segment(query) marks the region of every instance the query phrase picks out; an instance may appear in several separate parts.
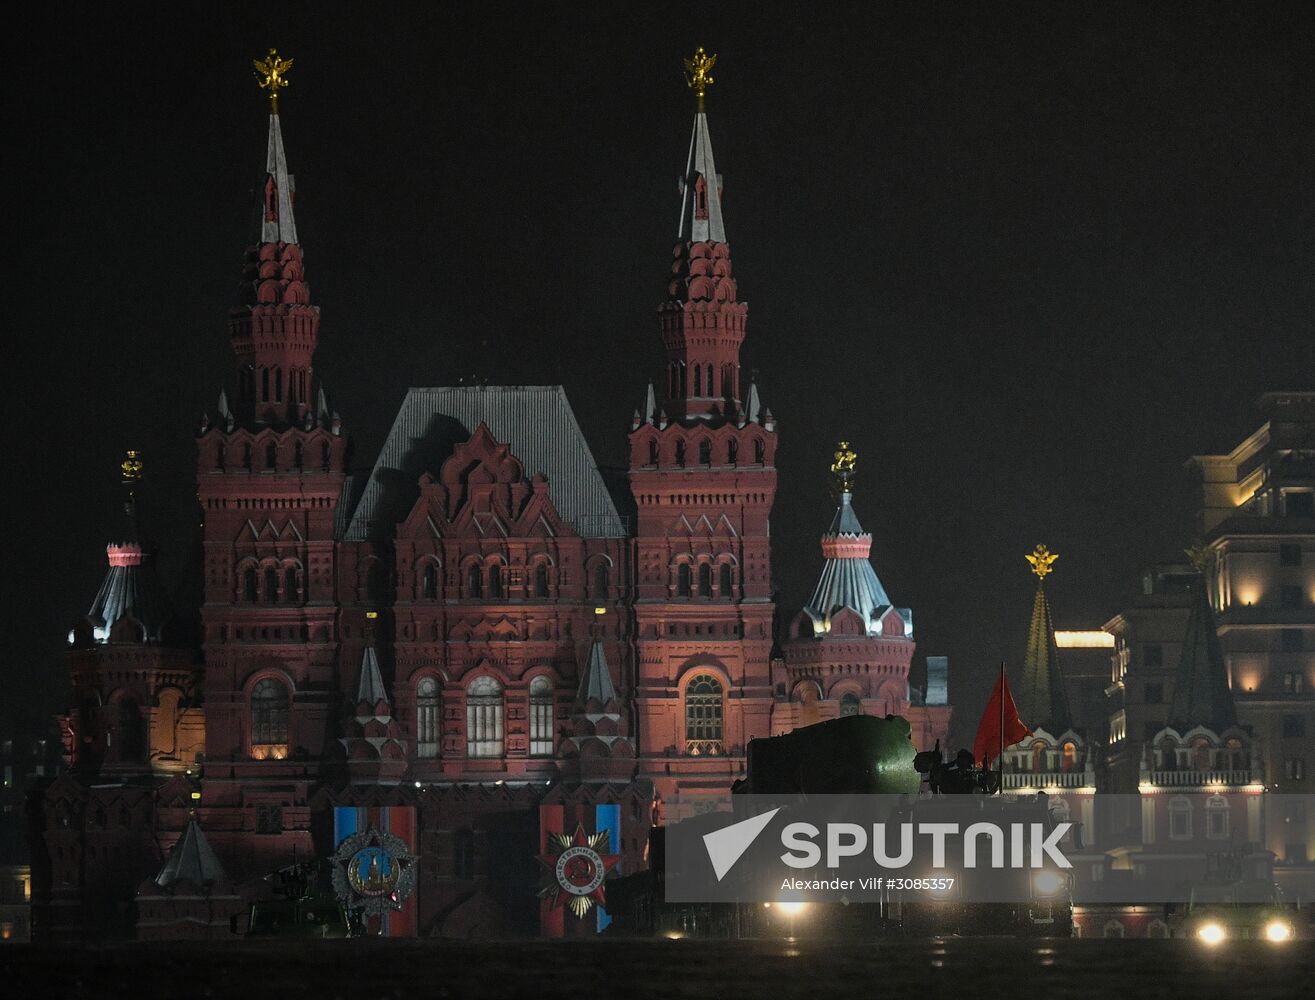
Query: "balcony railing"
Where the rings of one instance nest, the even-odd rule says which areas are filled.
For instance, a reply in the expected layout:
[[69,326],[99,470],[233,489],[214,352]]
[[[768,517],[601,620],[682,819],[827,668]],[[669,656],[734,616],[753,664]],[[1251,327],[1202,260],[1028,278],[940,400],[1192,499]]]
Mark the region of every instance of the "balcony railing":
[[1141,781],[1155,786],[1176,787],[1245,786],[1253,782],[1251,769],[1233,769],[1229,770],[1154,770],[1143,772]]
[[1005,771],[1003,784],[1005,789],[1030,788],[1043,789],[1047,787],[1054,787],[1074,789],[1093,785],[1093,776],[1083,771],[1045,771],[1035,772],[1019,771],[1013,772]]
[[722,741],[718,740],[686,740],[686,754],[690,756],[723,756],[724,752]]

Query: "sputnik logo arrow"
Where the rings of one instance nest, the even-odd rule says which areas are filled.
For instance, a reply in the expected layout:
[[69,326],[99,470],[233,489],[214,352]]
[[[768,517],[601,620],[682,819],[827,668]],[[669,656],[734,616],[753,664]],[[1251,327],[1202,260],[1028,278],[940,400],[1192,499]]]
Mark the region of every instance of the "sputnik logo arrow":
[[778,811],[780,807],[736,823],[717,831],[704,835],[703,839],[718,883],[734,865],[761,833]]

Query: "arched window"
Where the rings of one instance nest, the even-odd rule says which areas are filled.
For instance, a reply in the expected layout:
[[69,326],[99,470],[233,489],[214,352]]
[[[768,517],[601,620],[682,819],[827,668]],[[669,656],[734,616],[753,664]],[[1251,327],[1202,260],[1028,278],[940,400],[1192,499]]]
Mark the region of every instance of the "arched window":
[[331,446],[327,441],[322,443],[321,452],[321,462],[323,471],[329,471],[331,463]]
[[554,729],[553,687],[551,681],[541,674],[533,679],[529,687],[530,703],[530,756],[550,756],[554,749],[553,741]]
[[754,460],[756,464],[763,464],[765,461],[765,447],[764,443],[760,438],[754,441]]
[[719,596],[724,599],[731,599],[733,596],[733,588],[732,569],[730,563],[724,562],[719,566]]
[[1166,939],[1170,937],[1168,926],[1164,921],[1157,918],[1148,924],[1147,937],[1153,939]]
[[734,439],[730,439],[727,444],[727,464],[733,465],[736,464],[738,455],[738,442]]
[[278,582],[276,570],[272,568],[267,568],[264,572],[264,599],[265,603],[272,604],[277,602],[278,598]]
[[722,685],[714,676],[703,674],[693,678],[686,688],[685,707],[686,731],[686,753],[693,755],[714,755],[722,752],[723,724]]
[[534,595],[536,598],[545,599],[549,597],[549,584],[548,571],[546,562],[541,561],[535,565],[534,574]]
[[267,678],[260,681],[254,688],[251,695],[251,754],[254,759],[283,759],[287,755],[288,733],[289,699],[286,687],[275,679]]
[[282,402],[282,374],[280,368],[275,367],[273,371],[273,379],[275,402]]
[[675,460],[677,465],[681,466],[685,466],[685,442],[682,440],[678,440],[675,445]]
[[648,464],[655,466],[659,464],[659,448],[657,440],[650,440],[648,450]]
[[1192,807],[1190,801],[1183,797],[1179,797],[1172,800],[1168,805],[1169,821],[1169,833],[1170,839],[1178,840],[1189,839],[1193,836]]
[[1206,835],[1208,839],[1219,840],[1227,840],[1230,832],[1230,814],[1228,802],[1223,796],[1215,795],[1206,802]]
[[297,571],[295,567],[290,566],[285,570],[284,579],[284,601],[290,603],[296,603],[298,599],[298,590]]
[[701,395],[702,385],[702,366],[695,364],[693,371],[693,390],[692,395],[697,396]]
[[676,590],[679,597],[691,597],[691,569],[689,564],[681,562],[677,568],[677,585]]
[[471,683],[467,693],[467,756],[472,757],[502,757],[504,750],[504,736],[502,688],[498,681],[488,676],[481,676]]
[[269,370],[266,368],[261,368],[261,374],[262,394],[261,398],[263,402],[268,402],[270,397],[270,389]]
[[503,578],[502,567],[500,563],[494,562],[489,566],[489,593],[491,598],[503,598],[504,594],[503,585]]
[[1047,748],[1045,742],[1038,742],[1033,745],[1032,772],[1037,773],[1044,772],[1048,769],[1046,764],[1047,752]]
[[116,726],[119,743],[119,759],[123,761],[142,761],[145,757],[145,741],[144,722],[137,702],[128,696],[116,702]]
[[425,562],[422,574],[422,599],[433,600],[438,597],[438,568],[433,562]]
[[594,566],[592,584],[592,598],[606,601],[610,587],[610,579],[609,566],[607,562],[601,560]]
[[483,597],[483,577],[479,563],[473,563],[468,567],[467,574],[467,598],[478,599]]
[[1075,743],[1071,741],[1067,741],[1063,744],[1062,751],[1062,759],[1061,766],[1063,771],[1068,772],[1075,770],[1077,765],[1077,751]]
[[700,464],[710,464],[712,459],[712,446],[710,440],[704,439],[699,442],[699,460]]
[[275,469],[277,464],[277,446],[273,441],[266,444],[265,455],[265,464],[267,469]]
[[251,443],[246,443],[243,448],[243,467],[248,470],[252,469],[253,457],[253,451]]
[[699,596],[702,598],[712,598],[712,570],[710,564],[704,563],[699,566]]
[[222,472],[225,468],[226,450],[225,444],[222,441],[217,444],[215,457],[216,459],[216,469]]
[[243,599],[249,603],[256,603],[258,600],[258,578],[255,568],[247,568],[243,574]]
[[1106,938],[1118,938],[1120,939],[1124,937],[1124,925],[1120,921],[1111,919],[1105,923],[1103,930],[1103,936]]
[[294,467],[299,470],[303,469],[304,459],[304,444],[300,441],[294,442]]
[[438,683],[433,676],[424,676],[416,687],[416,737],[418,758],[435,758],[439,756],[440,734],[440,700]]
[[840,717],[854,716],[862,714],[861,701],[858,695],[851,692],[847,692],[840,699]]

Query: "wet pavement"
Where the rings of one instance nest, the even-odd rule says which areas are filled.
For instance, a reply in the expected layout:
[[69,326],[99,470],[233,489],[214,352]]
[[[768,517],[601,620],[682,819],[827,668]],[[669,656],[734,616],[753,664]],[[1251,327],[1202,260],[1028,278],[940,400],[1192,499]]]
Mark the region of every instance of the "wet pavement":
[[72,946],[11,945],[0,948],[0,984],[10,997],[240,997],[246,1000],[269,998],[452,998],[509,997],[727,1000],[738,997],[895,997],[1164,998],[1245,996],[1253,999],[1310,996],[1315,976],[1315,942],[1230,942],[1213,949],[1194,941],[1030,940],[979,938],[835,944],[782,941],[611,940],[482,942],[357,940],[333,942]]

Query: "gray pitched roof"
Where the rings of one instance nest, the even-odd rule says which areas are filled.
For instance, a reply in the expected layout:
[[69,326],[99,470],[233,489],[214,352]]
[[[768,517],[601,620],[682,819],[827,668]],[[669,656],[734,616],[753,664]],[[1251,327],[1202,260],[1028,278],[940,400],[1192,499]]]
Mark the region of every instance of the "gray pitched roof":
[[99,643],[108,642],[114,625],[121,620],[129,619],[139,624],[143,631],[142,640],[149,642],[161,642],[164,628],[171,616],[171,609],[162,585],[154,569],[150,555],[132,542],[119,546],[111,546],[110,566],[86,618],[92,629],[93,639]]
[[167,861],[154,880],[159,886],[166,887],[181,879],[185,879],[199,886],[207,883],[227,881],[227,875],[196,820],[192,818],[185,829],[182,837],[173,849]]
[[1187,624],[1181,659],[1177,670],[1168,719],[1170,724],[1183,733],[1198,725],[1210,727],[1218,733],[1237,724],[1237,716],[1213,613],[1208,601],[1204,579],[1198,576],[1194,586],[1193,600]]
[[[850,608],[863,619],[869,634],[875,634],[879,628],[876,615],[892,604],[868,557],[848,556],[827,558],[817,585],[804,611],[820,622],[838,607]],[[864,532],[852,507],[852,494],[843,492],[840,504],[824,538],[824,550],[826,540],[847,539],[870,539],[870,535]],[[909,609],[899,608],[899,612],[905,621],[905,635],[912,637],[912,615]]]
[[[682,205],[678,239],[689,242],[726,242],[720,202],[721,177],[716,171],[706,114],[700,111],[695,117],[685,176],[682,186]],[[700,175],[706,180],[706,218],[695,218],[695,182]]]
[[408,516],[419,494],[418,479],[425,471],[436,475],[444,461],[452,454],[456,444],[468,440],[481,421],[523,463],[527,477],[541,472],[548,477],[550,497],[558,513],[584,537],[623,537],[628,533],[594,460],[561,385],[542,386],[489,386],[412,388],[408,392],[342,537],[351,540],[391,537],[396,524]]

